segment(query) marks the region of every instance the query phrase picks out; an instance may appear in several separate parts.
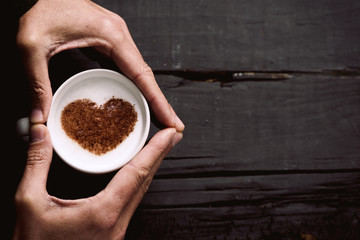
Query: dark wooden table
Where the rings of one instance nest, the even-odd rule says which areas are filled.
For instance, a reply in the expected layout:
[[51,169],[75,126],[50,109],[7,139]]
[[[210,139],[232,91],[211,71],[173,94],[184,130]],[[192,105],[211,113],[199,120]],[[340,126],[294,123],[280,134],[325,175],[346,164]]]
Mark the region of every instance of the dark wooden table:
[[[360,0],[276,0],[217,0],[169,0],[137,1],[95,0],[101,5],[117,13],[125,19],[136,44],[147,62],[153,69],[160,87],[186,126],[183,141],[164,161],[129,226],[127,239],[303,239],[307,240],[334,239],[360,240]],[[104,179],[99,189],[106,183]]]
[[263,0],[259,1],[231,0],[132,1],[98,0],[99,4],[121,15],[126,21],[133,37],[145,59],[156,73],[157,80],[168,99],[186,125],[183,142],[164,161],[134,218],[129,230],[129,239],[353,239],[360,240],[360,1],[355,0],[315,1],[311,0],[277,1]]

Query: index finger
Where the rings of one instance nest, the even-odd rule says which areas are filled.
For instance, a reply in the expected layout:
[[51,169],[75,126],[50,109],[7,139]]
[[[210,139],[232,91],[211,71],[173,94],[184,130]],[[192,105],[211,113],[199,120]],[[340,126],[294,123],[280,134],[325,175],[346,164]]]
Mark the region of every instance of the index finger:
[[138,87],[142,92],[149,103],[152,110],[156,118],[166,127],[175,127],[179,131],[184,131],[184,125],[166,99],[159,87],[156,81],[152,70],[145,62],[131,37],[131,36],[124,22],[122,22],[121,27],[116,33],[112,34],[112,40],[110,41],[112,46],[110,53],[111,57],[122,72],[130,78]]
[[109,183],[105,189],[104,192],[107,196],[111,198],[111,202],[115,208],[122,209],[125,216],[130,218],[137,207],[148,188],[153,178],[163,159],[168,153],[182,138],[182,133],[176,132],[176,129],[172,128],[168,128],[158,132],[135,158],[121,169],[118,172]]
[[23,54],[24,64],[28,78],[29,83],[29,87],[32,104],[32,108],[30,116],[30,122],[34,124],[37,123],[45,123],[47,119],[51,104],[52,96],[52,92],[51,85],[48,73],[48,69],[47,60],[42,53],[39,53],[39,51],[34,49],[23,49]]
[[175,144],[181,140],[181,135],[176,139],[177,134],[182,134],[176,132],[176,129],[172,128],[168,128],[158,132],[140,152],[137,156],[136,156],[115,175],[106,188],[117,195],[123,195],[122,199],[128,198],[131,199],[139,193],[143,196],[152,178],[156,172],[166,154],[173,148]]

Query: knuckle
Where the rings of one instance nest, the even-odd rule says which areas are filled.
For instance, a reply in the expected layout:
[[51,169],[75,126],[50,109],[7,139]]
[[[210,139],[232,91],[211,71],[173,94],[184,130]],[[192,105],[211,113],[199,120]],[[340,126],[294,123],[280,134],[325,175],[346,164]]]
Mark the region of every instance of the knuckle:
[[139,181],[143,182],[147,180],[148,178],[152,176],[152,172],[151,169],[146,166],[142,166],[135,168],[138,170],[136,171]]
[[101,231],[110,231],[115,227],[117,220],[117,216],[113,213],[109,212],[105,213],[107,214],[103,213],[98,214],[96,218],[97,226]]
[[153,72],[150,66],[144,61],[142,61],[142,63],[140,65],[140,73],[148,75],[153,76]]
[[38,45],[39,41],[39,39],[36,33],[28,33],[28,31],[22,30],[24,31],[19,31],[16,38],[17,46],[22,50],[29,50],[33,49]]
[[[99,231],[104,232],[111,232],[115,227],[118,220],[119,215],[119,211],[118,210],[111,207],[111,204],[106,203],[103,205],[98,205],[94,207],[93,208],[91,217],[93,221],[93,224]],[[103,206],[106,205],[106,207]]]
[[45,83],[44,83],[41,81],[35,80],[39,77],[33,76],[29,84],[30,85],[31,95],[32,99],[45,99],[49,97],[50,97],[47,88],[48,90],[48,88]]
[[16,206],[24,206],[29,205],[27,204],[31,202],[31,198],[27,198],[23,192],[19,190],[18,190],[15,195],[15,198],[14,198]]
[[132,165],[134,168],[135,179],[137,179],[136,184],[138,188],[138,190],[139,188],[144,195],[147,191],[150,185],[154,174],[152,170],[149,168],[145,166],[135,167],[137,166]]
[[112,13],[108,16],[110,16],[111,21],[116,27],[124,29],[127,28],[127,25],[124,19],[118,15],[114,13]]
[[147,191],[150,185],[153,178],[154,173],[153,172],[150,168],[136,166],[131,163],[130,163],[122,167],[127,170],[125,170],[131,177],[127,178],[129,179],[129,186],[131,186],[131,189],[129,189],[129,192],[123,192],[119,193],[119,196],[121,196],[122,201],[126,202],[129,201],[128,196],[133,196],[134,192],[133,191],[137,192],[139,189],[141,193],[141,195],[144,195]]
[[[46,155],[48,154],[47,149],[40,148],[36,146],[36,149],[32,149],[28,151],[28,158],[26,163],[26,167],[29,168],[33,168],[39,166],[43,166],[47,164]],[[38,143],[34,143],[32,144],[36,144]]]
[[16,41],[17,45],[21,50],[25,50],[29,49],[30,50],[34,48],[39,45],[40,40],[41,42],[41,37],[38,31],[33,31],[31,24],[28,20],[27,18],[21,18],[19,21],[19,29],[16,37]]
[[143,194],[145,194],[148,190],[152,181],[152,177],[148,177],[145,179],[144,180],[140,186],[141,192]]
[[112,41],[115,43],[113,43],[114,45],[119,44],[120,44],[126,41],[126,37],[124,32],[122,30],[119,30],[115,31],[111,33],[112,35]]
[[34,212],[36,208],[37,205],[36,204],[37,200],[35,195],[34,197],[34,194],[30,194],[28,191],[18,190],[15,195],[14,202],[15,200],[15,206],[23,211],[30,212]]
[[28,155],[28,166],[30,163],[30,165],[34,163],[34,164],[37,163],[42,162],[44,158],[46,153],[45,153],[44,149],[40,148],[39,149],[33,150],[29,150]]
[[101,28],[104,33],[105,36],[111,36],[114,42],[119,43],[120,43],[126,40],[126,35],[124,30],[126,29],[126,24],[124,20],[119,16],[115,14],[110,15],[103,18],[102,17],[100,25],[102,26]]
[[32,90],[33,93],[32,94],[38,97],[38,96],[42,96],[46,95],[46,91],[44,85],[39,82],[34,82],[30,84],[30,86]]
[[[153,72],[151,68],[145,61],[141,60],[141,61],[138,65],[138,74],[134,77],[134,81],[140,84],[147,84],[151,83],[157,86]],[[154,80],[152,81],[148,81],[149,79]]]

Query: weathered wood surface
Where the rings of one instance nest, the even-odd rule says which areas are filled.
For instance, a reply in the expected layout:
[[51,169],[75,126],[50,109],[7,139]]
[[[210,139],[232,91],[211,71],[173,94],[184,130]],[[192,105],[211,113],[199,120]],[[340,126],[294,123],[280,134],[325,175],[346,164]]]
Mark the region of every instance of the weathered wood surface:
[[[360,121],[360,81],[358,70],[360,65],[358,1],[153,1],[126,1],[98,0],[100,4],[118,13],[126,20],[137,45],[150,66],[158,72],[157,79],[164,92],[187,126],[183,141],[163,163],[130,226],[128,239],[360,239],[359,183],[360,147],[359,125]],[[238,81],[232,77],[237,71],[243,74]],[[258,77],[262,71],[265,75]]]
[[358,239],[360,233],[359,226],[359,173],[334,174],[292,174],[288,175],[220,177],[161,180],[154,180],[149,192],[146,196],[140,209],[134,219],[134,223],[129,233],[129,239],[301,239],[302,234],[309,234],[317,239]]
[[[95,0],[101,5],[121,15],[126,21],[137,45],[146,60],[155,71],[157,80],[166,96],[186,125],[183,141],[164,161],[130,224],[127,239],[311,239],[343,239],[360,240],[360,24],[360,2],[355,0],[312,1],[308,0],[278,1],[263,0],[247,1],[242,0],[208,1],[199,0],[163,1]],[[68,167],[55,156],[50,172],[48,184],[49,193],[63,198],[75,198],[93,195],[106,186],[113,174],[99,175],[82,174]],[[54,90],[68,77],[80,70],[108,65],[89,61],[78,53],[70,52],[55,56],[50,63],[50,74]],[[20,179],[23,161],[12,161],[11,169],[16,169],[13,178]],[[152,127],[152,135],[157,128]],[[19,152],[17,156],[25,157]]]
[[360,1],[356,0],[321,0],[317,1],[309,0],[256,0],[252,1],[240,0],[183,0],[175,1],[163,0],[141,1],[123,0],[95,0],[101,5],[117,13],[125,19],[133,37],[144,57],[155,70],[225,70],[266,71],[342,69],[348,67],[358,67],[360,63],[360,17],[359,13]]
[[360,169],[360,128],[360,77],[318,76],[312,75],[289,75],[289,79],[276,81],[252,81],[228,82],[232,79],[222,79],[220,83],[211,78],[210,82],[202,81],[192,81],[172,76],[157,76],[157,79],[165,94],[187,126],[183,142],[176,148],[173,159],[167,161],[163,164],[159,174],[169,174],[204,173],[216,171],[268,171],[313,170]]
[[[156,78],[164,93],[186,125],[183,141],[176,148],[163,162],[129,227],[127,239],[303,239],[310,237],[317,239],[358,239],[360,235],[360,149],[360,74],[356,71],[336,71],[317,73],[242,73],[245,78],[231,72],[207,72],[157,71]],[[102,176],[81,174],[69,168],[58,159],[54,159],[49,178],[48,189],[50,193],[63,198],[76,198],[90,196],[101,190],[111,178],[112,174]],[[103,65],[103,61],[84,64],[86,58],[76,51],[69,51],[55,57],[50,63],[54,90],[61,81],[76,71]],[[151,135],[157,130],[152,126]]]
[[311,239],[358,239],[360,235],[360,168],[360,137],[358,129],[360,122],[360,76],[305,75],[301,74],[282,81],[258,81],[232,82],[222,79],[219,83],[214,78],[208,81],[189,80],[173,76],[158,75],[157,79],[169,100],[183,119],[187,127],[183,141],[162,164],[134,219],[129,232],[129,239]]
[[[137,44],[145,59],[155,71],[158,83],[171,103],[186,125],[183,141],[163,162],[148,192],[145,196],[129,227],[127,239],[360,239],[360,143],[360,74],[358,9],[360,5],[355,1],[163,1],[120,1],[104,0],[99,3],[124,17]],[[63,189],[57,184],[56,177],[61,178],[60,167],[54,166],[48,187],[55,194],[66,197],[79,197],[92,194],[103,187],[111,176],[97,177],[78,174],[69,170],[69,183],[77,179],[70,189]],[[90,187],[88,181],[96,183]]]
[[[360,238],[360,160],[360,140],[358,127],[360,123],[360,76],[347,76],[295,74],[291,73],[288,79],[275,81],[239,81],[208,75],[209,80],[186,79],[182,77],[160,74],[155,75],[167,98],[187,125],[183,141],[163,162],[129,227],[127,239],[356,239]],[[50,173],[48,187],[50,193],[60,197],[73,198],[90,196],[105,187],[112,174],[102,176],[81,174],[55,159]],[[157,130],[153,125],[152,134]]]

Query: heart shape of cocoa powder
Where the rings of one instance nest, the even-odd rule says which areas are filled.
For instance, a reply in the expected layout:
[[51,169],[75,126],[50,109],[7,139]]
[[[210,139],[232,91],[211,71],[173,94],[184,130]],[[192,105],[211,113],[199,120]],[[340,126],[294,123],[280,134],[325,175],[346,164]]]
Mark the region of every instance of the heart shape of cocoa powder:
[[68,136],[79,144],[83,148],[97,155],[101,155],[116,148],[120,143],[124,141],[129,134],[133,131],[137,120],[137,113],[135,110],[133,105],[122,99],[115,98],[113,97],[104,104],[100,106],[88,99],[82,99],[76,100],[68,104],[63,110],[61,116],[61,123],[64,130]]

